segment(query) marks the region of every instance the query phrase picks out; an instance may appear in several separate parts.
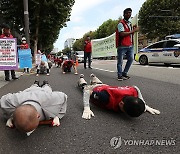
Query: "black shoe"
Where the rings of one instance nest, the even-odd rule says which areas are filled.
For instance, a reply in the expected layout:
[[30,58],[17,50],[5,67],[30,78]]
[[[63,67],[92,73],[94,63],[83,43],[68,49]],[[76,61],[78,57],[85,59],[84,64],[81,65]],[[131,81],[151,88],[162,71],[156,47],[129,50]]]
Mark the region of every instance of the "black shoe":
[[10,81],[10,79],[8,78],[6,78],[5,81]]
[[124,75],[122,76],[124,80],[130,79],[131,78],[127,75]]
[[123,81],[123,77],[121,76],[119,76],[118,79],[118,81]]
[[40,86],[42,87],[47,84],[49,84],[47,80],[44,80],[42,85]]
[[89,69],[92,69],[92,67],[89,67]]
[[20,79],[17,77],[12,77],[13,80]]
[[39,82],[40,81],[36,80],[35,79],[34,84],[38,84],[36,85],[40,86]]

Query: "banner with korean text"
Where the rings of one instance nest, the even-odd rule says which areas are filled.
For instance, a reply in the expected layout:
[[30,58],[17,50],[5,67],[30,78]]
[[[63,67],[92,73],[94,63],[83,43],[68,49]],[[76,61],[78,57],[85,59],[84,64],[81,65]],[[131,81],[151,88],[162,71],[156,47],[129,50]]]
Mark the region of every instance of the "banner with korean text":
[[2,38],[1,40],[0,38],[0,70],[17,70],[18,68],[17,47],[17,43],[16,38],[8,38],[10,39],[6,38],[7,39]]
[[91,41],[92,45],[92,57],[95,58],[102,57],[117,56],[117,50],[115,46],[115,33],[105,38],[100,39],[96,39]]

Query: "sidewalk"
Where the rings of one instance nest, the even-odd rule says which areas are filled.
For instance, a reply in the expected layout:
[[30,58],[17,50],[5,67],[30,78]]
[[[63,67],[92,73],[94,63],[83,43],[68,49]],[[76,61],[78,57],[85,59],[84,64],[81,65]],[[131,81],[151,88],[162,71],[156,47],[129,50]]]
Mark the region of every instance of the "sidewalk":
[[[4,71],[0,71],[0,88],[9,83],[10,82],[12,81],[5,81],[5,78]],[[19,77],[20,77],[23,72],[22,71],[24,70],[19,69],[17,70],[15,70],[16,76]],[[35,64],[33,64],[33,68],[31,68],[32,73],[33,72],[35,68]],[[11,75],[10,74],[10,76],[11,76]]]
[[[0,71],[0,88],[9,83],[11,81],[5,81],[5,78],[4,71]],[[21,76],[22,72],[18,71],[14,71],[16,72],[16,75],[17,77]]]

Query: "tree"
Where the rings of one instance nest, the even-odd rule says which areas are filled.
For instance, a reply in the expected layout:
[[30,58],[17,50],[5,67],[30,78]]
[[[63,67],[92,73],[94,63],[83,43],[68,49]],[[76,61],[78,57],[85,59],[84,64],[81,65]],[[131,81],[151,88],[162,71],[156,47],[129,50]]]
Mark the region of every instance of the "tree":
[[76,51],[80,51],[84,50],[84,42],[87,36],[90,36],[92,40],[93,39],[97,39],[102,38],[109,36],[115,32],[117,26],[119,21],[121,18],[121,16],[118,20],[114,20],[110,19],[104,22],[103,23],[102,25],[98,27],[98,29],[94,31],[90,31],[84,34],[83,37],[77,40],[76,41],[73,46],[73,50]]
[[180,5],[180,0],[160,0],[162,1],[156,0],[147,0],[142,6],[139,12],[139,23],[142,34],[145,34],[148,39],[153,39],[155,38],[164,39],[164,37],[171,34],[180,33],[180,8],[179,3]]
[[[57,40],[59,34],[59,30],[65,26],[66,26],[66,22],[70,20],[70,15],[71,9],[75,1],[73,0],[29,0],[29,12],[30,32],[31,48],[34,48],[34,51],[36,51],[38,47],[42,50],[50,50],[50,52],[53,47],[53,43]],[[19,30],[24,27],[24,16],[23,1],[21,0],[14,0],[16,1],[8,0],[1,0],[0,3],[0,15],[3,15],[3,17],[7,23],[9,23],[11,27],[21,34],[24,32]]]
[[96,31],[95,33],[95,37],[96,39],[103,38],[109,36],[114,33],[118,23],[118,20],[114,20],[110,19],[106,21],[100,26],[99,27]]

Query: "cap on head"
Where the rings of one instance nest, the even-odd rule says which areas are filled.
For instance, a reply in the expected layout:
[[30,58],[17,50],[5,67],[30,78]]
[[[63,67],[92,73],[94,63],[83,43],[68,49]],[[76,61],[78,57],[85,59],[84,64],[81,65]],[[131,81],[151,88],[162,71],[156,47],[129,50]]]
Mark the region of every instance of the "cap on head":
[[121,100],[125,103],[124,104],[123,108],[125,112],[126,113],[130,116],[133,117],[139,117],[145,110],[145,105],[143,101],[139,98],[131,96],[126,96]]
[[22,37],[22,41],[26,41],[26,38],[24,37]]

